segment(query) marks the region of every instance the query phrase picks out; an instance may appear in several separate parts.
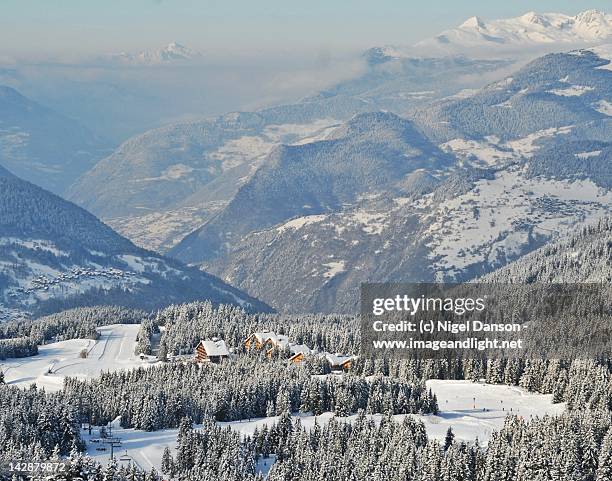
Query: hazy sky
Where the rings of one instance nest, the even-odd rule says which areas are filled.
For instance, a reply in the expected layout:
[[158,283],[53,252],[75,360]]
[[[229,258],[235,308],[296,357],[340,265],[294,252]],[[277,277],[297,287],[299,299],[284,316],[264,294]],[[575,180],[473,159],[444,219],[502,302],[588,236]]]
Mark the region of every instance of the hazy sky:
[[409,44],[458,24],[470,16],[477,15],[487,19],[521,15],[527,11],[575,13],[592,8],[609,10],[610,0],[511,0],[303,0],[299,2],[294,0],[0,0],[0,50],[6,53],[101,53],[155,48],[176,41],[203,51],[322,49],[356,49],[385,44]]

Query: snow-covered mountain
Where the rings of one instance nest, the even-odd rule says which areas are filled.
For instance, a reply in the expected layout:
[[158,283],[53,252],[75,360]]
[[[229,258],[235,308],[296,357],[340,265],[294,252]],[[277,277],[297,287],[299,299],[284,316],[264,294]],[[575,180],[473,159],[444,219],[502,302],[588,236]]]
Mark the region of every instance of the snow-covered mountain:
[[225,206],[273,149],[282,144],[303,144],[322,139],[341,123],[362,112],[384,110],[400,114],[439,99],[485,85],[488,76],[503,76],[495,72],[509,67],[508,61],[483,61],[464,58],[410,59],[390,60],[378,63],[368,58],[367,69],[362,75],[295,103],[263,109],[256,112],[234,112],[213,119],[176,123],[132,137],[75,182],[68,194],[68,198],[89,210],[141,246],[164,252]]
[[78,177],[92,167],[96,162],[107,154],[109,145],[76,121],[70,119],[23,96],[13,88],[0,85],[0,162],[12,170],[15,174],[55,192],[60,193]]
[[[415,137],[396,127],[406,121],[384,113],[360,115],[326,137],[299,148],[285,148],[274,152],[221,212],[170,252],[179,258],[200,263],[208,270],[282,310],[305,311],[355,311],[361,281],[461,281],[492,271],[578,226],[608,215],[612,206],[612,184],[609,172],[612,141],[609,116],[604,108],[612,98],[609,62],[600,49],[545,56],[468,97],[443,100],[423,109],[414,117],[421,130],[455,161],[414,164],[414,160],[399,153],[396,145],[409,144]],[[353,178],[362,179],[369,189],[358,190]],[[337,166],[341,173],[331,173],[321,160]],[[382,165],[377,159],[387,158],[394,160]],[[375,182],[370,169],[380,172]]]
[[[609,161],[612,154],[611,117],[612,94],[609,47],[605,46],[545,55],[477,90],[445,95],[414,90],[413,85],[438,82],[438,72],[450,67],[458,77],[472,70],[479,77],[498,73],[500,65],[460,58],[445,60],[391,59],[374,55],[368,58],[369,74],[301,102],[250,113],[234,113],[208,121],[173,125],[132,139],[76,182],[70,197],[120,226],[123,232],[149,246],[152,239],[180,260],[196,264],[279,309],[295,311],[355,311],[360,282],[393,280],[456,281],[471,279],[507,264],[581,224],[593,222],[610,212],[612,201]],[[404,118],[380,110],[383,105],[396,106]],[[180,237],[200,222],[204,225],[179,242]]]
[[413,124],[393,114],[380,112],[359,114],[342,126],[331,131],[325,139],[301,145],[282,146],[274,150],[249,181],[242,186],[227,206],[216,216],[170,251],[173,256],[188,262],[197,263],[228,254],[226,247],[236,242],[249,233],[262,230],[294,218],[336,212],[356,203],[363,197],[382,190],[403,192],[402,179],[424,168],[433,171],[448,169],[455,160],[440,150],[414,128]]
[[[570,130],[597,129],[602,121],[606,126],[610,120],[610,103],[612,99],[612,75],[610,46],[604,45],[597,48],[572,51],[568,53],[551,54],[538,58],[504,79],[493,83],[470,96],[462,99],[447,99],[433,103],[426,108],[416,109],[410,114],[429,136],[441,142],[447,142],[456,139],[485,139],[491,135],[503,140],[520,138],[545,129],[556,129],[572,126]],[[583,138],[592,134],[580,133]],[[604,130],[601,135],[609,140]],[[593,133],[593,139],[599,138],[598,134]]]
[[246,308],[265,309],[263,304],[207,274],[137,247],[84,210],[34,185],[22,180],[0,167],[0,284],[0,320],[23,313],[44,313],[78,305],[113,304],[147,308],[153,308],[181,300],[210,299],[214,302],[222,302],[242,305]]
[[515,18],[488,20],[475,16],[468,19],[458,27],[444,31],[434,37],[423,40],[410,47],[383,47],[378,50],[380,56],[401,57],[420,52],[429,55],[448,55],[463,54],[472,56],[491,57],[507,55],[525,56],[535,51],[561,51],[577,46],[593,45],[604,42],[612,38],[612,15],[607,13],[595,10],[588,10],[573,16],[557,13],[548,13],[540,14],[532,11]]
[[612,218],[607,217],[592,225],[586,226],[579,231],[546,245],[514,262],[483,277],[482,282],[517,283],[569,283],[586,282],[605,283],[609,285],[612,281]]
[[124,64],[143,65],[159,65],[176,62],[183,62],[196,60],[201,57],[200,53],[190,48],[176,42],[172,42],[163,48],[156,50],[147,50],[136,53],[122,52],[116,54],[112,54],[107,58],[112,61]]

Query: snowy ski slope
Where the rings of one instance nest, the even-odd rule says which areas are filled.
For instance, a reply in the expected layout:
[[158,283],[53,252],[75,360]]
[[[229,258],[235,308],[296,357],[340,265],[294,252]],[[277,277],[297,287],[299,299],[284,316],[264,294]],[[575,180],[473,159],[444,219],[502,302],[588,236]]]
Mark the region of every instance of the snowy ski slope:
[[[102,372],[152,365],[148,360],[141,361],[134,353],[136,338],[140,325],[133,325],[111,325],[98,328],[101,337],[96,341],[92,340],[76,339],[58,342],[40,346],[38,355],[29,358],[11,359],[0,362],[5,375],[6,382],[10,385],[27,386],[33,383],[49,392],[62,389],[64,377],[90,378],[97,376]],[[87,349],[87,358],[80,358],[80,352]]]

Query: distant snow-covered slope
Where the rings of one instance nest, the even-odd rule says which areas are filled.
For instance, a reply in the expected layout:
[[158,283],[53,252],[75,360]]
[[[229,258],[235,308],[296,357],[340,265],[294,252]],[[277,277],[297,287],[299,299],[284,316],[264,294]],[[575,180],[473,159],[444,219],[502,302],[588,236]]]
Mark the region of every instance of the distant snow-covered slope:
[[[169,252],[181,259],[193,262],[283,311],[356,311],[360,283],[370,281],[465,281],[490,272],[571,231],[608,215],[612,205],[612,180],[610,173],[612,142],[609,116],[601,111],[612,99],[609,63],[602,50],[547,55],[469,96],[441,101],[419,111],[416,119],[422,130],[456,161],[436,162],[435,145],[420,144],[419,151],[431,153],[419,164],[396,147],[411,144],[418,136],[404,134],[416,130],[413,125],[388,113],[361,114],[336,130],[343,133],[310,143],[303,149],[288,147],[273,154],[221,212]],[[323,166],[321,159],[341,169],[341,175]],[[407,123],[411,129],[397,129]]]
[[227,204],[240,186],[246,182],[273,148],[281,144],[305,144],[321,140],[341,123],[362,112],[384,110],[399,114],[415,107],[488,83],[487,78],[499,78],[511,62],[504,60],[475,60],[464,58],[433,59],[419,58],[380,61],[366,54],[365,71],[356,77],[297,102],[263,109],[253,112],[232,112],[216,118],[179,122],[142,133],[131,138],[77,180],[68,192],[67,197],[101,218],[115,229],[141,246],[165,252],[183,237],[201,225]]
[[595,224],[583,227],[579,232],[555,241],[484,277],[482,282],[500,282],[523,283],[541,282],[545,283],[578,282],[602,282],[610,284],[612,280],[612,217],[602,219]]
[[148,308],[154,308],[182,300],[209,299],[216,303],[228,303],[241,305],[248,309],[266,309],[265,305],[205,273],[137,247],[84,210],[34,185],[22,180],[0,167],[0,320],[26,313],[39,314],[79,305],[112,304]]
[[227,253],[227,247],[244,235],[287,221],[293,217],[334,212],[359,201],[360,197],[376,192],[380,189],[395,190],[398,182],[408,174],[424,168],[433,170],[449,168],[455,159],[445,154],[414,128],[412,123],[390,113],[379,112],[359,114],[345,124],[335,129],[323,140],[302,145],[284,146],[275,149],[249,181],[242,186],[225,209],[171,250],[171,254],[184,261],[198,263]]
[[608,141],[612,140],[610,127],[599,128],[610,121],[609,108],[612,104],[612,77],[610,47],[606,44],[597,48],[550,54],[537,58],[505,78],[491,84],[470,96],[457,99],[445,99],[410,113],[430,137],[446,142],[456,139],[497,139],[506,140],[522,138],[547,129],[559,129],[570,126],[572,131],[580,131],[579,138],[586,137]]
[[105,59],[123,64],[134,65],[161,65],[169,63],[191,61],[201,57],[200,53],[190,48],[176,42],[172,42],[165,47],[157,50],[147,50],[136,53],[122,52],[105,57]]
[[174,124],[146,132],[125,142],[111,155],[101,161],[70,188],[68,198],[106,219],[137,214],[146,214],[208,202],[227,201],[261,163],[262,159],[278,144],[316,134],[339,121],[328,118],[302,123],[269,123],[266,112],[258,113],[232,113],[216,119]]
[[539,14],[532,11],[518,17],[505,19],[487,20],[475,16],[468,19],[458,27],[444,31],[434,37],[423,40],[410,47],[382,47],[380,51],[382,55],[393,57],[401,57],[420,52],[427,55],[451,55],[462,54],[481,57],[495,57],[507,55],[524,56],[534,52],[567,50],[573,46],[591,45],[604,42],[612,38],[612,14],[595,10],[588,10],[573,16],[557,13],[549,13]]

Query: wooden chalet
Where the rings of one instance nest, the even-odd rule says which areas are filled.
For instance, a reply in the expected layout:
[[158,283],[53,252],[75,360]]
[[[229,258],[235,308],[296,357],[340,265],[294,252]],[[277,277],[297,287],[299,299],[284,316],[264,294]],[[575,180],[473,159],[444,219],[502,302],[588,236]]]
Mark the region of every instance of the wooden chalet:
[[230,353],[224,340],[215,339],[213,340],[201,340],[196,349],[196,354],[195,358],[196,362],[203,363],[205,362],[220,363],[230,357]]
[[299,345],[292,345],[289,347],[291,355],[289,362],[298,364],[302,362],[306,356],[312,353],[311,349],[307,346],[303,344]]
[[266,348],[268,354],[272,350],[278,348],[284,348],[289,346],[289,340],[288,336],[277,334],[271,331],[265,331],[263,332],[256,332],[252,334],[246,339],[245,344],[246,350],[253,348],[258,350],[261,349]]
[[273,353],[277,350],[286,350],[289,348],[290,344],[288,336],[278,334],[273,337],[267,340],[265,344],[266,352],[267,357],[271,357]]
[[288,336],[269,331],[253,332],[245,341],[245,346],[247,350],[252,349],[260,350],[265,349],[266,356],[271,357],[276,350],[285,350],[288,354],[288,364],[299,364],[309,355],[316,355],[325,358],[333,372],[343,372],[349,370],[356,356],[338,353],[334,354],[317,352],[312,350],[305,344],[295,344],[290,342]]
[[246,339],[245,344],[246,349],[248,350],[252,348],[258,350],[263,348],[268,341],[270,339],[276,335],[272,332],[263,331],[265,332],[256,332],[252,334]]
[[334,354],[327,353],[325,356],[326,359],[330,365],[331,370],[336,372],[347,371],[351,366],[354,356],[346,355],[338,353]]

